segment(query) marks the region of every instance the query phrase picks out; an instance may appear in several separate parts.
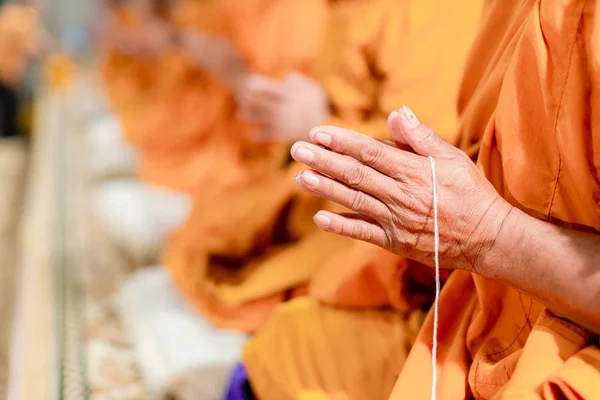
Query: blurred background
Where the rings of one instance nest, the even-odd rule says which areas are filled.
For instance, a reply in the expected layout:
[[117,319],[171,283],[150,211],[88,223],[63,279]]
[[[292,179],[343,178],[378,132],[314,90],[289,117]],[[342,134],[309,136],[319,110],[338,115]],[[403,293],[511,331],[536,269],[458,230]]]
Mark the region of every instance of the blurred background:
[[[386,140],[388,114],[405,103],[452,142],[458,121],[455,104],[464,63],[477,27],[482,1],[469,0],[458,9],[437,0],[46,0],[16,1],[0,0],[0,322],[0,395],[12,399],[221,399],[231,390],[233,368],[241,361],[244,343],[268,324],[273,311],[284,303],[332,289],[340,280],[331,277],[381,262],[393,270],[399,263],[382,250],[318,232],[311,219],[317,210],[340,208],[299,192],[292,178],[303,169],[288,156],[292,142],[304,139],[312,127],[328,123],[349,128]],[[431,277],[424,277],[416,286],[426,292],[414,306],[417,322],[431,304]],[[363,306],[378,308],[385,304],[373,293],[349,289]]]

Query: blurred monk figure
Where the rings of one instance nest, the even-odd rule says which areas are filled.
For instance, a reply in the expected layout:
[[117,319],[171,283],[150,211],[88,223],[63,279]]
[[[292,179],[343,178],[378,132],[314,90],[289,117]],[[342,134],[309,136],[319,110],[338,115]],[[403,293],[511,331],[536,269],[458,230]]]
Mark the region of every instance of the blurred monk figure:
[[[262,327],[278,304],[307,291],[309,282],[327,270],[334,280],[340,277],[341,269],[331,270],[328,266],[338,257],[355,254],[346,267],[363,267],[366,258],[385,258],[397,264],[398,258],[371,246],[357,246],[354,241],[317,231],[309,217],[325,206],[324,202],[301,193],[292,181],[301,166],[286,159],[285,155],[265,157],[266,151],[279,151],[288,148],[293,141],[304,138],[312,126],[327,123],[351,127],[378,139],[387,139],[387,116],[399,102],[409,99],[443,132],[456,132],[457,116],[454,105],[457,96],[459,79],[480,13],[480,2],[473,0],[460,11],[435,1],[344,0],[323,2],[326,19],[322,23],[325,32],[313,62],[306,56],[308,68],[272,75],[255,67],[236,93],[240,117],[254,125],[250,139],[244,146],[246,159],[278,161],[268,166],[245,163],[246,179],[233,186],[206,185],[194,197],[194,206],[191,216],[170,242],[165,261],[177,286],[205,317],[216,326],[254,332]],[[283,40],[277,48],[297,48],[296,40],[306,40],[307,35],[320,29],[304,0],[296,12],[280,6],[281,20],[265,33],[263,48],[275,49],[273,40]],[[370,304],[377,301],[367,289],[358,301]],[[305,26],[291,23],[290,15],[297,19],[306,18]],[[262,43],[242,30],[240,35],[255,43]],[[281,33],[294,26],[298,27],[293,35]],[[281,53],[277,52],[270,57],[277,59]],[[436,96],[426,95],[436,89]],[[414,330],[419,329],[416,317]],[[391,314],[382,318],[397,318]],[[438,26],[450,27],[445,31]]]
[[[176,137],[180,120],[166,104],[173,101],[175,94],[186,96],[182,88],[188,76],[196,71],[185,59],[176,45],[175,10],[179,3],[162,0],[107,1],[98,33],[102,49],[102,74],[104,87],[113,115],[104,115],[93,124],[87,133],[92,178],[105,180],[115,178],[101,184],[97,189],[96,204],[99,220],[109,235],[139,263],[154,260],[158,251],[172,230],[185,218],[189,204],[188,194],[175,182],[169,185],[149,171],[159,171],[162,177],[172,174],[176,177],[182,174],[175,168],[153,168],[151,164],[156,158],[161,159],[160,153],[155,157],[157,145],[169,150],[169,138]],[[204,95],[200,87],[190,80],[190,91]],[[137,173],[149,181],[143,182],[131,176]],[[195,115],[192,121],[203,120]]]
[[[234,0],[219,0],[219,4],[223,21],[229,26],[229,34],[216,37],[198,30],[188,32],[183,39],[191,57],[228,88],[227,107],[204,137],[198,139],[211,149],[204,157],[205,168],[195,167],[196,173],[207,172],[194,193],[194,208],[191,216],[171,240],[166,255],[166,263],[177,286],[209,321],[221,327],[232,327],[250,331],[261,325],[269,309],[282,296],[290,295],[304,280],[305,271],[290,269],[283,275],[276,257],[280,257],[280,250],[299,237],[298,231],[289,230],[286,226],[292,215],[300,212],[295,196],[298,192],[289,179],[292,175],[289,153],[290,143],[261,140],[262,125],[242,120],[240,105],[245,89],[255,83],[254,76],[283,84],[294,70],[312,77],[317,55],[325,33],[327,9],[325,0],[254,0],[241,3]],[[272,279],[274,274],[283,277],[285,284]],[[246,61],[247,68],[237,62],[240,58]],[[205,52],[213,53],[213,57],[203,57]],[[212,50],[213,42],[218,45],[218,51]]]
[[[255,128],[237,117],[236,95],[251,70],[278,78],[293,70],[308,71],[320,43],[325,11],[323,0],[257,0],[245,2],[222,0],[215,1],[181,0],[169,12],[171,41],[159,57],[152,58],[154,65],[150,68],[136,55],[136,62],[142,62],[141,68],[150,78],[144,83],[138,83],[144,75],[136,72],[137,64],[131,64],[134,72],[126,72],[121,84],[118,79],[125,72],[116,61],[108,61],[105,76],[116,103],[125,138],[139,150],[141,159],[140,173],[143,183],[132,181],[110,182],[101,189],[99,199],[101,212],[123,242],[132,241],[144,252],[146,248],[158,249],[170,231],[186,215],[188,193],[205,198],[227,187],[244,185],[258,174],[270,175],[270,171],[278,171],[288,158],[288,146],[279,144],[256,144],[253,135]],[[126,54],[127,61],[133,56]]]
[[[485,2],[483,22],[467,65],[458,102],[461,118],[456,145],[475,153],[479,147],[478,168],[467,154],[451,145],[430,128],[428,118],[405,107],[391,113],[388,122],[394,146],[372,140],[369,136],[337,127],[316,127],[309,135],[309,142],[299,142],[291,149],[295,159],[311,167],[296,178],[300,188],[353,210],[355,215],[318,211],[313,220],[324,231],[367,242],[421,263],[421,270],[433,266],[432,167],[428,156],[434,159],[437,178],[440,266],[452,272],[441,293],[437,353],[437,399],[600,399],[599,309],[600,221],[598,217],[600,185],[598,178],[597,145],[600,126],[597,114],[600,42],[598,2],[572,1],[515,1]],[[433,316],[430,311],[411,350],[409,338],[415,333],[411,321],[383,311],[336,308],[314,298],[295,300],[281,307],[262,331],[245,348],[244,367],[236,370],[245,398],[276,399],[431,399],[432,393]],[[364,284],[379,284],[378,265],[361,277]],[[408,56],[409,43],[395,47],[396,53]],[[410,290],[398,285],[396,296],[410,294]],[[434,88],[422,94],[434,99],[438,93]],[[330,286],[328,298],[337,292]]]

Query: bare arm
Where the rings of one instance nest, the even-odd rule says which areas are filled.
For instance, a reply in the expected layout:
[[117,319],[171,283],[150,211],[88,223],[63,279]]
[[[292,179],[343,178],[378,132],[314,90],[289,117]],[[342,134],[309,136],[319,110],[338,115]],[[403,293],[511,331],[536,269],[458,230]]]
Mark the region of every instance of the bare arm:
[[596,333],[600,332],[600,235],[585,233],[559,227],[536,219],[513,207],[505,218],[494,243],[477,264],[474,272],[508,285],[532,297],[546,306],[554,312],[567,318]]

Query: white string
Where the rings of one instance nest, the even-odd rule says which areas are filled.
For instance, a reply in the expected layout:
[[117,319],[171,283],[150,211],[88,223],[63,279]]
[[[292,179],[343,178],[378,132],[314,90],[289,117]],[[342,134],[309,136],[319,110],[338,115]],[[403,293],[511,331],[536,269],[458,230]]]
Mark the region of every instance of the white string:
[[438,307],[440,291],[440,285],[439,252],[439,241],[438,218],[438,214],[437,210],[438,206],[437,199],[436,174],[435,159],[430,156],[429,158],[431,166],[432,174],[433,201],[434,235],[434,251],[435,273],[435,281],[436,286],[435,290],[434,313],[433,338],[432,355],[432,367],[433,371],[432,380],[432,390],[431,399],[436,400],[437,376],[437,351],[438,311]]

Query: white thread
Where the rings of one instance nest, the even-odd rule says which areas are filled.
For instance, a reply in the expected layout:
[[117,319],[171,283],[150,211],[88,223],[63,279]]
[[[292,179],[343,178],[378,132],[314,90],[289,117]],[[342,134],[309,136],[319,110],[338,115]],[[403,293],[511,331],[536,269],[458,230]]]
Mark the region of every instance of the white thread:
[[433,375],[432,376],[432,390],[431,399],[436,400],[437,378],[437,350],[438,312],[438,307],[441,283],[440,285],[439,251],[439,239],[437,203],[436,172],[435,161],[434,157],[429,157],[432,173],[433,203],[434,235],[434,252],[435,274],[435,285],[434,316],[433,335],[432,358]]

